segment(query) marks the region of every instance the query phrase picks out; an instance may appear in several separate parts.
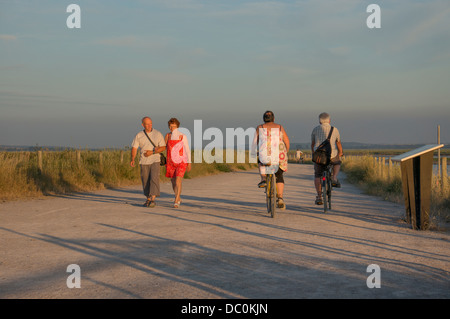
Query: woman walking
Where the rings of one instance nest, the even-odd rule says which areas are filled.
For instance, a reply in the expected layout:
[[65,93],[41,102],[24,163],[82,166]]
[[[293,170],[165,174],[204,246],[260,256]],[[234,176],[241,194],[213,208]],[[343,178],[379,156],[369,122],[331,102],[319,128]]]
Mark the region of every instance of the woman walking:
[[171,178],[172,185],[175,196],[173,208],[178,208],[181,203],[181,198],[180,198],[182,186],[182,180],[186,171],[191,171],[191,154],[187,137],[178,130],[180,123],[176,118],[171,118],[168,122],[169,129],[171,132],[167,133],[165,137],[165,141],[167,149],[166,177]]

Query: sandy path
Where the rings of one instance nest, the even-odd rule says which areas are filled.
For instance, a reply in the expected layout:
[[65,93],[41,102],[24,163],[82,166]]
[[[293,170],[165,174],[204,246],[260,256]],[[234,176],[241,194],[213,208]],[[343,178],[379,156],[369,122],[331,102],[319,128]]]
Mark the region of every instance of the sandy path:
[[[263,191],[255,187],[259,179],[257,171],[230,173],[184,181],[183,202],[179,209],[171,208],[173,198],[170,184],[162,184],[162,194],[155,208],[142,208],[143,198],[140,186],[22,202],[0,203],[0,298],[450,298],[450,247],[448,234],[429,231],[424,232],[411,230],[401,219],[404,207],[362,194],[358,189],[346,183],[335,192],[333,212],[324,215],[321,207],[314,205],[314,193],[312,185],[312,165],[290,165],[286,180],[285,198],[288,208],[273,219],[266,213]],[[378,264],[381,270],[381,288],[368,289],[366,282],[369,264]],[[66,269],[72,263],[81,267],[81,288],[68,289],[66,283],[69,274]]]

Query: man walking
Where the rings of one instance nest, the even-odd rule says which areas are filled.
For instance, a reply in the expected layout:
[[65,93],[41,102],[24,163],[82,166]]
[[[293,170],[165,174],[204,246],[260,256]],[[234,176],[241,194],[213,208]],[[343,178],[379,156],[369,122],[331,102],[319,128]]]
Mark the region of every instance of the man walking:
[[[332,178],[332,186],[337,188],[341,187],[340,183],[337,178],[340,168],[341,161],[340,159],[343,155],[343,151],[339,131],[335,126],[330,138],[331,150]],[[329,113],[321,113],[319,116],[320,125],[316,126],[313,130],[311,136],[311,150],[313,154],[315,150],[323,141],[326,140],[331,130],[330,117]],[[317,194],[315,203],[318,205],[322,205],[322,191],[321,178],[325,169],[325,166],[314,163],[314,174],[315,178],[314,181]]]
[[145,197],[146,195],[147,200],[144,205],[146,207],[155,207],[155,198],[160,195],[160,187],[159,183],[160,175],[160,157],[159,153],[162,153],[166,148],[166,146],[163,135],[152,127],[152,121],[150,117],[144,117],[142,120],[143,131],[136,134],[131,146],[131,161],[130,165],[134,167],[138,148],[140,148],[140,158],[139,160],[143,190]]

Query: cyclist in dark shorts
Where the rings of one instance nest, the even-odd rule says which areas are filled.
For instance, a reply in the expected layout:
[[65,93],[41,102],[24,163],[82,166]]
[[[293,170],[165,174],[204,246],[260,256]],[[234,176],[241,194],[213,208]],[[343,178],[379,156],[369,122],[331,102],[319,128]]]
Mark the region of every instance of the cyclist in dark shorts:
[[[334,127],[330,140],[332,150],[331,157],[331,164],[333,165],[332,172],[332,186],[337,188],[341,187],[340,183],[337,178],[340,170],[341,158],[343,155],[343,151],[339,131],[336,127]],[[328,113],[321,113],[319,116],[320,125],[316,126],[313,130],[311,136],[311,148],[312,152],[327,138],[331,129],[330,116]],[[322,205],[322,191],[321,178],[326,167],[325,166],[314,163],[314,182],[317,193],[315,204]]]
[[[277,192],[277,207],[282,209],[286,208],[283,197],[284,183],[283,173],[287,171],[288,163],[287,155],[289,151],[290,143],[289,138],[283,126],[274,122],[275,117],[273,111],[266,111],[263,116],[264,124],[259,125],[256,130],[255,140],[256,146],[261,147],[259,150],[259,168],[261,177],[261,181],[258,185],[258,187],[262,188],[266,187],[266,170],[270,170],[275,169],[276,184]],[[266,167],[262,162],[268,162],[275,163],[277,164]],[[272,134],[276,134],[279,139],[271,139]],[[265,160],[261,161],[261,157],[265,157]],[[267,160],[270,156],[271,160]]]

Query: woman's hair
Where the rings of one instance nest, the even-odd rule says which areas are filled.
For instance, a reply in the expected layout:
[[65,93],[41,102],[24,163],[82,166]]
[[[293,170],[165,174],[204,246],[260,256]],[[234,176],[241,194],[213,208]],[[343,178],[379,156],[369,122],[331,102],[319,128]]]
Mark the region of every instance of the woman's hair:
[[177,128],[180,126],[180,122],[175,118],[171,118],[168,122],[169,127],[171,124],[176,124]]
[[265,123],[270,122],[274,122],[274,115],[272,111],[266,111],[263,116],[263,120]]

